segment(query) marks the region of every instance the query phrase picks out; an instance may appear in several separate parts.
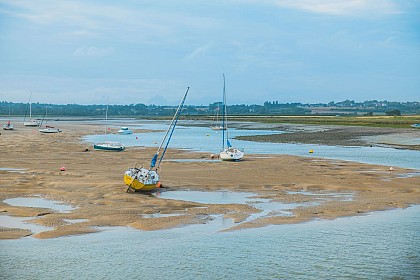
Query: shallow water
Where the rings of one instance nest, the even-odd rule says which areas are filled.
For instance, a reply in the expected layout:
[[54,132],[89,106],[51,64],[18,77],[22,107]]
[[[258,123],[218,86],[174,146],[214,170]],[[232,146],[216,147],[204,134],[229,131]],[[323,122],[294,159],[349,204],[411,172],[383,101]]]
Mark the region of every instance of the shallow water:
[[293,216],[292,210],[297,207],[301,207],[317,205],[327,201],[333,200],[350,201],[354,195],[350,193],[323,193],[299,192],[289,192],[297,194],[308,195],[317,200],[316,202],[298,203],[283,203],[272,201],[271,199],[261,198],[257,197],[257,194],[246,192],[214,191],[210,192],[200,191],[165,191],[167,192],[156,193],[155,196],[165,199],[171,199],[196,202],[206,204],[247,204],[261,211],[257,213],[252,214],[243,222],[248,222],[257,219],[272,216]]
[[19,197],[15,198],[5,199],[3,202],[13,206],[29,207],[40,208],[46,208],[54,210],[58,212],[65,213],[67,213],[74,209],[72,206],[63,204],[57,201],[49,200],[39,197]]
[[183,191],[168,191],[160,192],[154,195],[163,199],[171,199],[196,202],[207,204],[241,204],[263,202],[268,202],[268,199],[255,198],[257,195],[253,193],[245,192],[218,191],[211,192],[201,191],[194,191],[187,190]]
[[420,274],[419,265],[420,257],[418,249],[420,245],[420,205],[403,210],[399,209],[372,213],[368,215],[332,220],[323,220],[293,225],[285,225],[229,232],[220,232],[228,222],[219,217],[205,225],[195,225],[169,230],[146,232],[125,228],[113,228],[99,233],[42,240],[31,238],[0,241],[0,267],[3,279],[415,279]]
[[40,233],[40,232],[52,230],[54,228],[38,225],[31,222],[31,221],[36,219],[33,217],[15,217],[4,215],[0,215],[0,226],[8,228],[25,229],[29,230],[34,234]]
[[[245,158],[250,154],[283,154],[319,158],[336,159],[389,166],[418,169],[420,170],[420,151],[407,150],[381,147],[356,147],[330,146],[307,144],[273,143],[267,143],[237,140],[231,140],[232,145],[245,149]],[[188,127],[179,125],[175,130],[174,134],[171,140],[170,147],[218,154],[222,145],[222,136],[221,131],[214,131],[206,127]],[[160,130],[156,132],[138,133],[123,136],[114,134],[107,135],[110,141],[120,141],[128,147],[135,146],[158,147],[163,137],[168,124],[160,121],[140,121],[135,125],[130,126],[131,129]],[[259,135],[264,135],[276,133],[283,133],[282,131],[229,129],[230,139],[236,136]],[[103,135],[91,135],[84,138],[87,142],[93,143],[103,140]],[[315,152],[309,153],[310,149]]]

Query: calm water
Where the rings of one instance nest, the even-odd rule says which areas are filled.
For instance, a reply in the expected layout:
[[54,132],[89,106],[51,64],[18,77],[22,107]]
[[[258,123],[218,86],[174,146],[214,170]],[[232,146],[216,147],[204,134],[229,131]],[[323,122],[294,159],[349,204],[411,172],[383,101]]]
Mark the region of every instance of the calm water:
[[41,197],[18,197],[16,198],[12,198],[4,200],[3,202],[13,206],[31,207],[38,208],[47,208],[52,209],[58,212],[67,213],[71,212],[71,210],[74,210],[74,207],[67,205],[61,203],[56,201],[50,200],[45,199]]
[[[348,147],[302,144],[274,143],[266,143],[236,140],[231,140],[233,145],[244,149],[247,154],[284,154],[311,157],[345,160],[373,164],[378,164],[388,166],[420,169],[420,151],[405,150],[380,147]],[[178,125],[170,142],[170,147],[213,153],[219,153],[222,143],[222,131],[214,131],[207,127],[190,127]],[[106,137],[110,141],[119,141],[128,147],[135,146],[158,147],[168,126],[168,123],[159,121],[143,121],[139,124],[137,120],[137,124],[127,125],[132,129],[140,129],[161,130],[163,131],[144,133],[135,133],[131,135],[123,135],[111,134]],[[283,132],[276,132],[269,130],[255,130],[229,129],[230,139],[236,136],[259,135],[264,135]],[[85,138],[85,141],[93,143],[103,141],[104,135],[92,135]],[[314,154],[309,154],[309,150],[313,150]],[[114,126],[114,131],[119,126]]]
[[331,221],[316,221],[294,225],[270,226],[265,228],[244,230],[232,232],[220,232],[229,221],[224,221],[219,217],[205,225],[195,225],[163,231],[146,232],[125,228],[113,228],[99,233],[46,240],[39,240],[32,238],[0,241],[0,261],[1,279],[417,279],[420,274],[420,207],[416,206],[403,210],[393,210],[373,213],[365,216],[342,218]]

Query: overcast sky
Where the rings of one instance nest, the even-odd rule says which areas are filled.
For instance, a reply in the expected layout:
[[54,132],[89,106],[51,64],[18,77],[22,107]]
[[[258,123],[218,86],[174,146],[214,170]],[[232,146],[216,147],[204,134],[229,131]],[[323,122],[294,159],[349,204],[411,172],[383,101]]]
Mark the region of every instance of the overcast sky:
[[420,101],[420,0],[206,0],[146,1],[124,0],[115,1],[0,0],[0,101],[27,102],[31,93],[33,102],[63,104],[71,103],[88,104],[106,104],[108,96],[111,104],[141,104],[177,105],[188,85],[191,89],[186,104],[204,105],[221,100],[223,84],[222,73],[226,74],[226,90],[229,104],[261,104],[265,101],[316,103],[349,99],[361,101],[374,99],[396,101]]

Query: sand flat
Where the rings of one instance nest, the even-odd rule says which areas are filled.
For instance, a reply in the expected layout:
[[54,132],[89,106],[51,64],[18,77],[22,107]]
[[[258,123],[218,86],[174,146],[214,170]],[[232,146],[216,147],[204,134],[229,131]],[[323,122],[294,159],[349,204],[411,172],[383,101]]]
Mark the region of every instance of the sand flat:
[[[206,222],[203,216],[217,214],[233,219],[236,224],[231,230],[275,224],[296,223],[307,221],[315,218],[330,219],[407,206],[420,203],[420,176],[406,177],[400,175],[414,171],[400,168],[390,171],[389,167],[334,160],[280,155],[259,156],[247,154],[242,162],[168,161],[163,164],[161,170],[162,184],[169,190],[201,190],[212,191],[223,190],[251,192],[274,201],[292,203],[317,201],[316,197],[298,192],[344,192],[353,194],[352,200],[331,200],[321,204],[293,209],[293,216],[272,216],[246,222],[246,218],[257,210],[251,206],[234,204],[214,205],[183,201],[161,199],[155,196],[127,192],[122,178],[126,169],[136,163],[148,165],[156,148],[129,148],[122,152],[109,152],[93,151],[92,145],[80,142],[84,135],[102,133],[103,126],[73,122],[63,122],[58,125],[63,133],[47,135],[39,133],[36,128],[27,128],[17,124],[15,131],[4,131],[0,136],[0,148],[2,152],[0,159],[0,168],[25,169],[18,172],[0,169],[0,212],[4,215],[23,217],[40,217],[34,220],[38,224],[54,228],[54,230],[38,233],[33,237],[48,238],[94,232],[101,226],[129,226],[143,230],[165,229],[181,225]],[[33,196],[34,195],[66,203],[76,208],[68,214],[38,208],[10,206],[2,201],[7,198]],[[181,158],[208,159],[210,154],[187,152],[173,149],[167,151],[166,158],[171,159]],[[17,238],[28,235],[28,231],[8,229],[0,226],[0,239]],[[142,214],[167,213],[178,213],[182,211],[185,215],[156,218],[144,218]],[[67,219],[85,219],[78,223],[67,223]],[[66,171],[60,171],[60,166],[65,166]]]

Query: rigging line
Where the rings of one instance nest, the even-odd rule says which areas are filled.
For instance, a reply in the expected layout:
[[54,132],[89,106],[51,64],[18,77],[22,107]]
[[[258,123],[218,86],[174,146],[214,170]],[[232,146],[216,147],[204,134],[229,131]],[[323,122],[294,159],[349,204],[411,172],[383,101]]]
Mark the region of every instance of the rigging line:
[[222,127],[222,151],[224,150],[225,140],[225,128],[226,130],[226,137],[227,135],[227,111],[226,102],[225,85],[225,75],[223,72],[223,110]]
[[188,86],[187,91],[184,96],[181,102],[181,103],[178,107],[176,112],[165,135],[156,153],[157,154],[158,154],[164,143],[167,137],[172,125],[174,122],[180,108],[181,104],[183,104],[184,101],[188,92],[189,88]]
[[105,142],[107,141],[107,137],[108,123],[108,113],[109,99],[109,95],[108,97],[106,109],[105,124]]
[[157,168],[159,168],[161,161],[162,161],[168,146],[173,133],[178,120],[185,100],[189,90],[189,86],[176,112],[172,123],[171,124],[170,128],[171,132],[165,146],[164,151],[163,151],[157,166]]

